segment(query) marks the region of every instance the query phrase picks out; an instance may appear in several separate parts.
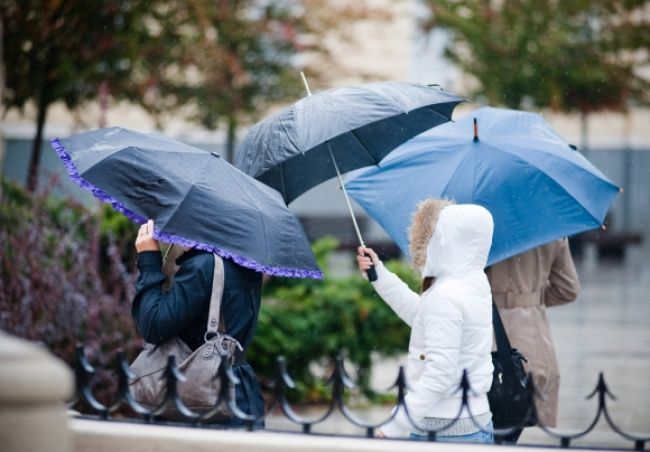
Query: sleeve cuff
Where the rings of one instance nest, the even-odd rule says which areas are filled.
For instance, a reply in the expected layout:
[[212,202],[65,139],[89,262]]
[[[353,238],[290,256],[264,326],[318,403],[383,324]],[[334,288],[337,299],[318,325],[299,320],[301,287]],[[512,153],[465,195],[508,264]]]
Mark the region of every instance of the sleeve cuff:
[[144,272],[161,271],[162,267],[162,257],[160,251],[146,251],[138,253],[137,260],[137,265],[140,272]]
[[374,287],[380,289],[387,286],[389,287],[393,285],[390,279],[393,274],[384,266],[383,262],[381,262],[375,267],[377,274],[377,280],[372,283]]

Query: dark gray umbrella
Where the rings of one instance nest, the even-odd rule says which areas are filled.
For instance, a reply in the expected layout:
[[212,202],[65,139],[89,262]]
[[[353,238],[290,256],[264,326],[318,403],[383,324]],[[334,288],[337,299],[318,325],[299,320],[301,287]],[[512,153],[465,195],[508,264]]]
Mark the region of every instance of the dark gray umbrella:
[[65,165],[71,178],[135,222],[142,224],[149,218],[154,219],[156,227],[154,236],[161,241],[203,249],[231,259],[242,266],[273,275],[283,276],[321,278],[322,274],[318,268],[301,225],[293,213],[287,208],[278,192],[246,175],[213,153],[195,148],[158,135],[143,134],[121,128],[107,128],[76,135],[64,140],[53,139],[52,145]]
[[[235,165],[246,173],[278,190],[288,204],[309,189],[330,178],[338,176],[359,242],[364,245],[342,178],[341,173],[368,166],[377,165],[389,152],[419,133],[449,121],[453,110],[463,99],[437,87],[405,82],[384,82],[351,87],[334,88],[314,95],[310,95],[252,127],[244,139],[237,153]],[[376,277],[373,269],[367,273],[370,280],[374,281]]]
[[258,123],[250,129],[238,150],[235,165],[243,171],[279,191],[287,204],[314,186],[337,175],[332,156],[336,162],[341,173],[367,166],[376,165],[393,149],[418,134],[450,120],[453,108],[464,99],[435,87],[405,82],[384,82],[351,87],[336,88],[308,96],[276,114]]

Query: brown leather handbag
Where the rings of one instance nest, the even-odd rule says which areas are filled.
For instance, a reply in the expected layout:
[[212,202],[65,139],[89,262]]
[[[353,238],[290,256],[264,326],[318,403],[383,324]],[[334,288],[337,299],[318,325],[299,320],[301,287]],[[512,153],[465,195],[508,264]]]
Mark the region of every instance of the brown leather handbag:
[[[166,391],[165,371],[169,355],[174,355],[179,369],[187,379],[181,382],[177,386],[179,396],[188,408],[197,413],[202,415],[213,409],[218,399],[222,381],[216,376],[220,365],[227,364],[233,365],[236,349],[242,349],[238,341],[225,333],[223,323],[220,319],[220,311],[224,282],[224,267],[220,256],[214,255],[215,265],[207,328],[204,344],[193,352],[184,341],[177,336],[158,344],[145,344],[144,349],[129,367],[135,376],[129,383],[133,396],[141,405],[151,410],[160,407],[164,400]],[[171,420],[180,420],[184,419],[171,401],[168,400],[159,416]],[[233,415],[224,403],[220,408],[209,420],[229,419]],[[234,386],[227,382],[232,400],[234,400]]]

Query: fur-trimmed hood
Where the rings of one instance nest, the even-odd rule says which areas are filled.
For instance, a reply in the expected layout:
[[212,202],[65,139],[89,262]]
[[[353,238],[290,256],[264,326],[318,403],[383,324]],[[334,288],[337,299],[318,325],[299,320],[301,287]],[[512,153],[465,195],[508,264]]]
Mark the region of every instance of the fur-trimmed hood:
[[481,270],[485,267],[492,241],[493,223],[491,214],[481,206],[469,204],[456,205],[453,201],[444,199],[427,199],[419,204],[414,215],[410,232],[410,249],[413,267],[424,277],[432,276],[437,277],[444,273],[460,274],[477,269]]
[[423,272],[426,261],[428,244],[433,234],[440,213],[444,207],[455,204],[454,200],[446,199],[438,199],[430,198],[418,203],[412,218],[412,222],[409,231],[409,251],[411,258],[411,266],[420,274]]
[[427,246],[427,255],[424,269],[421,273],[423,277],[433,277],[438,278],[443,276],[466,277],[476,272],[483,273],[492,243],[493,229],[493,218],[489,211],[481,206],[473,204],[459,204],[445,207],[440,213],[432,236]]

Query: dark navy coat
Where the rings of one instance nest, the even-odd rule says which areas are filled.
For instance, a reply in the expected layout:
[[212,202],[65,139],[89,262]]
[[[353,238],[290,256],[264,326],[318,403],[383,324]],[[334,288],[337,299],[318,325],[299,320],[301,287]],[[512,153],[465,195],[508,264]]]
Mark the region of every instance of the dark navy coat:
[[[136,293],[132,306],[132,314],[138,330],[146,342],[159,343],[177,335],[193,350],[201,346],[206,332],[214,269],[214,259],[212,253],[196,250],[188,250],[175,261],[180,267],[174,278],[174,283],[168,292],[161,290],[166,278],[162,271],[162,259],[159,251],[146,251],[138,254],[139,277],[136,283]],[[221,307],[221,312],[227,333],[237,339],[245,351],[252,341],[257,323],[261,300],[262,274],[242,267],[228,259],[224,259],[224,288]],[[233,371],[242,382],[236,386],[237,406],[248,414],[263,415],[264,407],[259,384],[250,365],[244,362],[233,367]],[[232,424],[240,424],[235,418]]]

